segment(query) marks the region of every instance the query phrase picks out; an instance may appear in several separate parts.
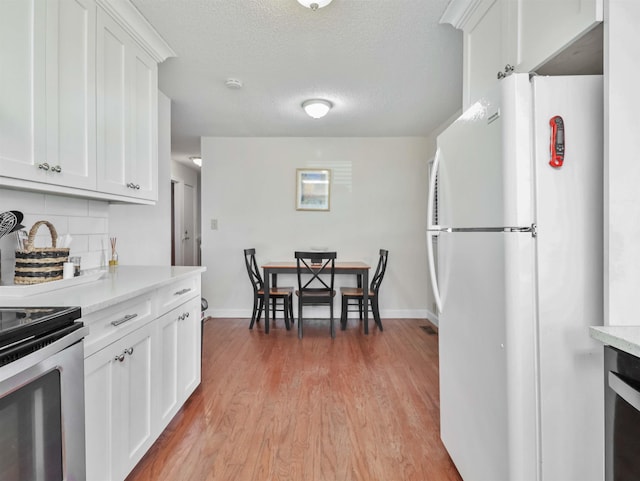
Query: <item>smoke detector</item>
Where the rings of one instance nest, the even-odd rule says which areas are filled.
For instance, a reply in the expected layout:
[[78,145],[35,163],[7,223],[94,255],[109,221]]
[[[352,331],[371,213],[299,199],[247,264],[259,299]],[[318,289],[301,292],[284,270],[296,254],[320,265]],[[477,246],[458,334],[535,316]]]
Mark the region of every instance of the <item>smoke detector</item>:
[[225,84],[229,89],[236,90],[240,89],[244,86],[241,80],[232,78],[228,78],[225,82]]

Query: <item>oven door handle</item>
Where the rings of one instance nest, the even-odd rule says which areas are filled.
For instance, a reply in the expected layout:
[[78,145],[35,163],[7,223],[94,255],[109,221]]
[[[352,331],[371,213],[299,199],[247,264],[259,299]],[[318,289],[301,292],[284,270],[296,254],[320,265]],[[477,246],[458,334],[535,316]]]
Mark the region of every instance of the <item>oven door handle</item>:
[[637,410],[640,411],[640,392],[625,381],[616,373],[609,371],[608,376],[608,382],[609,386],[613,391]]

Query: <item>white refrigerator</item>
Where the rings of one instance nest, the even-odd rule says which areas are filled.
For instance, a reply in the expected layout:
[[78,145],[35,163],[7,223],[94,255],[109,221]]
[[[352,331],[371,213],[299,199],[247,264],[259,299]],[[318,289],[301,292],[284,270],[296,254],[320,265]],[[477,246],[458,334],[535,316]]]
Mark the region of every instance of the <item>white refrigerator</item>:
[[[465,481],[583,481],[604,479],[602,348],[589,335],[588,326],[603,324],[603,88],[601,76],[532,77],[527,74],[515,74],[503,79],[439,136],[429,191],[427,247],[433,288],[439,312],[441,439]],[[432,223],[436,174],[438,183],[438,226]],[[437,279],[431,239],[437,235],[438,271]]]

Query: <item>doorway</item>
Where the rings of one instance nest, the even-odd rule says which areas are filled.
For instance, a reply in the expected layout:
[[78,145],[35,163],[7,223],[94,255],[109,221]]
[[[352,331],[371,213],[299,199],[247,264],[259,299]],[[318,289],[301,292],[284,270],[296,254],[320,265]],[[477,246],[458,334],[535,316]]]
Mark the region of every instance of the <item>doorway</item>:
[[179,179],[173,179],[171,183],[171,207],[172,252],[171,259],[172,265],[196,266],[201,264],[198,253],[197,213],[198,209],[197,186]]

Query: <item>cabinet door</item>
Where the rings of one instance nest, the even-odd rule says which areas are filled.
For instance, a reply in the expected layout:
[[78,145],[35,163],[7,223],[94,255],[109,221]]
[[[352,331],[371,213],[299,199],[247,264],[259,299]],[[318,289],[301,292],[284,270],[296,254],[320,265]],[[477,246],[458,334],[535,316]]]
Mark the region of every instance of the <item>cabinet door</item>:
[[157,65],[109,15],[99,9],[97,25],[97,116],[98,120],[97,143],[98,191],[152,200],[157,200]]
[[603,20],[603,0],[519,0],[520,16],[520,40],[522,61],[519,66],[520,71],[533,71]]
[[201,330],[200,299],[198,298],[190,301],[177,310],[181,311],[179,318],[178,341],[178,398],[181,405],[185,401],[200,383],[201,377]]
[[44,142],[35,139],[43,139],[45,134],[45,38],[46,4],[44,0],[1,0],[0,5],[0,176],[27,178],[38,174],[44,179],[44,172],[39,172],[35,165],[46,155]]
[[156,439],[152,431],[153,407],[151,392],[152,378],[158,370],[152,370],[153,338],[153,323],[144,326],[85,359],[85,391],[87,479],[99,481],[122,481]]
[[0,175],[15,178],[66,186],[93,189],[95,185],[95,0],[33,0],[23,1],[9,0],[0,2],[0,113]]
[[140,47],[134,46],[131,50],[131,93],[131,127],[130,132],[131,154],[127,159],[127,183],[135,184],[134,196],[157,201],[157,158],[158,154],[157,113],[157,65]]
[[178,396],[178,341],[179,315],[178,310],[173,310],[158,319],[157,324],[160,347],[160,371],[159,384],[157,392],[160,402],[160,415],[158,429],[158,435],[166,427],[177,412],[180,406]]
[[186,400],[200,383],[201,373],[201,361],[200,299],[194,298],[183,305],[179,306],[163,316],[157,321],[160,344],[160,375],[158,393],[160,401],[160,417],[158,429],[158,434],[164,429]]
[[92,189],[96,188],[96,161],[95,128],[96,122],[95,99],[95,50],[96,6],[93,0],[47,0],[46,83],[46,156],[41,160],[48,164],[51,170],[45,173],[49,182],[65,186]]
[[127,94],[125,74],[127,59],[126,32],[102,10],[98,9],[97,20],[97,81],[97,167],[98,173],[97,184],[98,190],[115,194],[128,195],[125,178],[126,140],[127,123]]
[[158,371],[152,367],[155,360],[151,358],[153,353],[152,340],[153,324],[148,324],[122,339],[119,344],[122,345],[122,351],[116,355],[125,354],[124,362],[117,362],[119,396],[122,409],[120,418],[121,424],[119,446],[122,450],[124,473],[122,480],[128,474],[151,446],[155,438],[152,428],[153,424],[152,393],[152,374]]
[[479,98],[497,82],[497,74],[504,70],[506,64],[515,64],[511,56],[517,51],[513,46],[510,36],[514,32],[507,28],[506,19],[511,11],[502,0],[484,0],[465,27],[464,46],[463,85],[464,83],[463,104],[465,109]]
[[115,437],[122,424],[120,412],[118,378],[118,370],[114,358],[119,351],[117,346],[111,345],[85,359],[85,419],[87,479],[98,481],[114,481],[120,479],[118,474],[122,470],[117,451],[117,446]]

